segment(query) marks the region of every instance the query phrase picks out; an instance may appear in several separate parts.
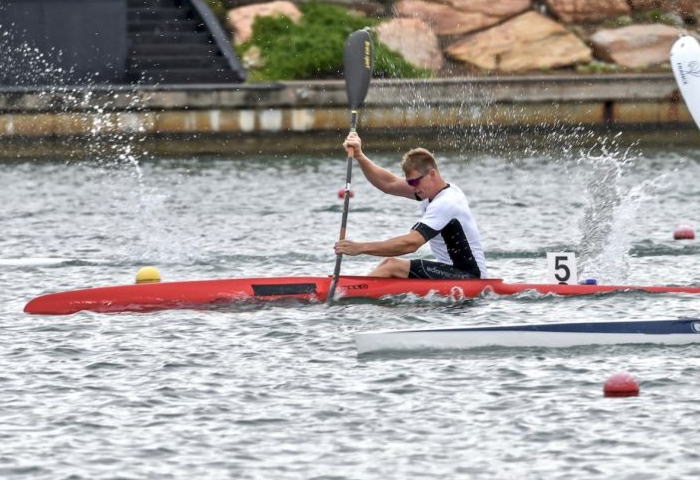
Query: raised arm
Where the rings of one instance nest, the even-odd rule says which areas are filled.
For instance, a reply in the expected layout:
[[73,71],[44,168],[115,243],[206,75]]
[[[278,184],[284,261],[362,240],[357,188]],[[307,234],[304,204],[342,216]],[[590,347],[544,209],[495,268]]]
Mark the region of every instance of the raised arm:
[[363,153],[361,139],[355,132],[351,132],[346,139],[343,145],[348,154],[357,160],[366,178],[376,187],[385,193],[414,199],[414,189],[407,184],[405,180],[386,169],[377,165],[372,161]]

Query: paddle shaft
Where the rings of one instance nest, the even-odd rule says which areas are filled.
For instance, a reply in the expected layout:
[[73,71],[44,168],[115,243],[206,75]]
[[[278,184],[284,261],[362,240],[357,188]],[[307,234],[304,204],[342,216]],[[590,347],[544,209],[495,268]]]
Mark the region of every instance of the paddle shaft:
[[[344,75],[347,95],[351,113],[350,132],[355,132],[358,119],[358,110],[362,105],[367,93],[372,73],[373,63],[373,47],[369,29],[365,28],[352,33],[346,41],[344,51]],[[346,179],[344,193],[344,203],[339,238],[340,242],[345,239],[349,204],[353,156],[348,156],[346,167]],[[333,275],[329,289],[327,299],[328,304],[332,303],[339,277],[342,260],[342,254],[338,253],[336,257],[336,261]]]
[[[347,221],[349,208],[352,168],[353,156],[349,155],[347,158],[346,169],[346,179],[345,184],[343,209],[339,236],[339,240],[344,240],[346,235]],[[335,294],[337,283],[340,273],[343,255],[340,252],[336,257],[335,266],[331,283],[328,293],[327,302],[331,303]],[[351,113],[351,125],[350,132],[355,132],[356,129],[358,114],[354,109]]]

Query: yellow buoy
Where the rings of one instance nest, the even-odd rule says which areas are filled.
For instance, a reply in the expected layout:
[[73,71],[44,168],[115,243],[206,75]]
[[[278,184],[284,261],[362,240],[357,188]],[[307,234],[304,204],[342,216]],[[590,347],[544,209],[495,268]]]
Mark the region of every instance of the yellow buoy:
[[158,269],[152,266],[147,266],[139,269],[136,275],[136,284],[145,283],[153,283],[160,282],[161,278],[160,273]]

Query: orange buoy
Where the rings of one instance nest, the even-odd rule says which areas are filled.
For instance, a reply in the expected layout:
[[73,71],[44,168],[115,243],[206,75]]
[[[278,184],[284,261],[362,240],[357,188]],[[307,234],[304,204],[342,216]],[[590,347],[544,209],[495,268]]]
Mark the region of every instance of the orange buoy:
[[608,378],[604,385],[604,395],[607,397],[620,397],[639,396],[639,385],[636,379],[630,373],[617,373]]
[[[344,188],[340,188],[337,193],[339,199],[344,199],[345,191],[345,189]],[[348,193],[350,198],[353,198],[354,196],[354,192],[351,190],[349,190]]]
[[673,233],[674,240],[689,239],[695,239],[695,233],[692,228],[688,226],[682,225],[677,228]]

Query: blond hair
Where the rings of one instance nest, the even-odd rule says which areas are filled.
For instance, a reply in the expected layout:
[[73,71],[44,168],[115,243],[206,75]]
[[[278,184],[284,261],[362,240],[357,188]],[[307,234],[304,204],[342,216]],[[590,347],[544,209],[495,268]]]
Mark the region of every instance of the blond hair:
[[413,171],[419,172],[422,174],[427,174],[430,169],[437,169],[437,164],[431,152],[423,148],[415,148],[408,151],[402,158],[401,167],[406,175]]

